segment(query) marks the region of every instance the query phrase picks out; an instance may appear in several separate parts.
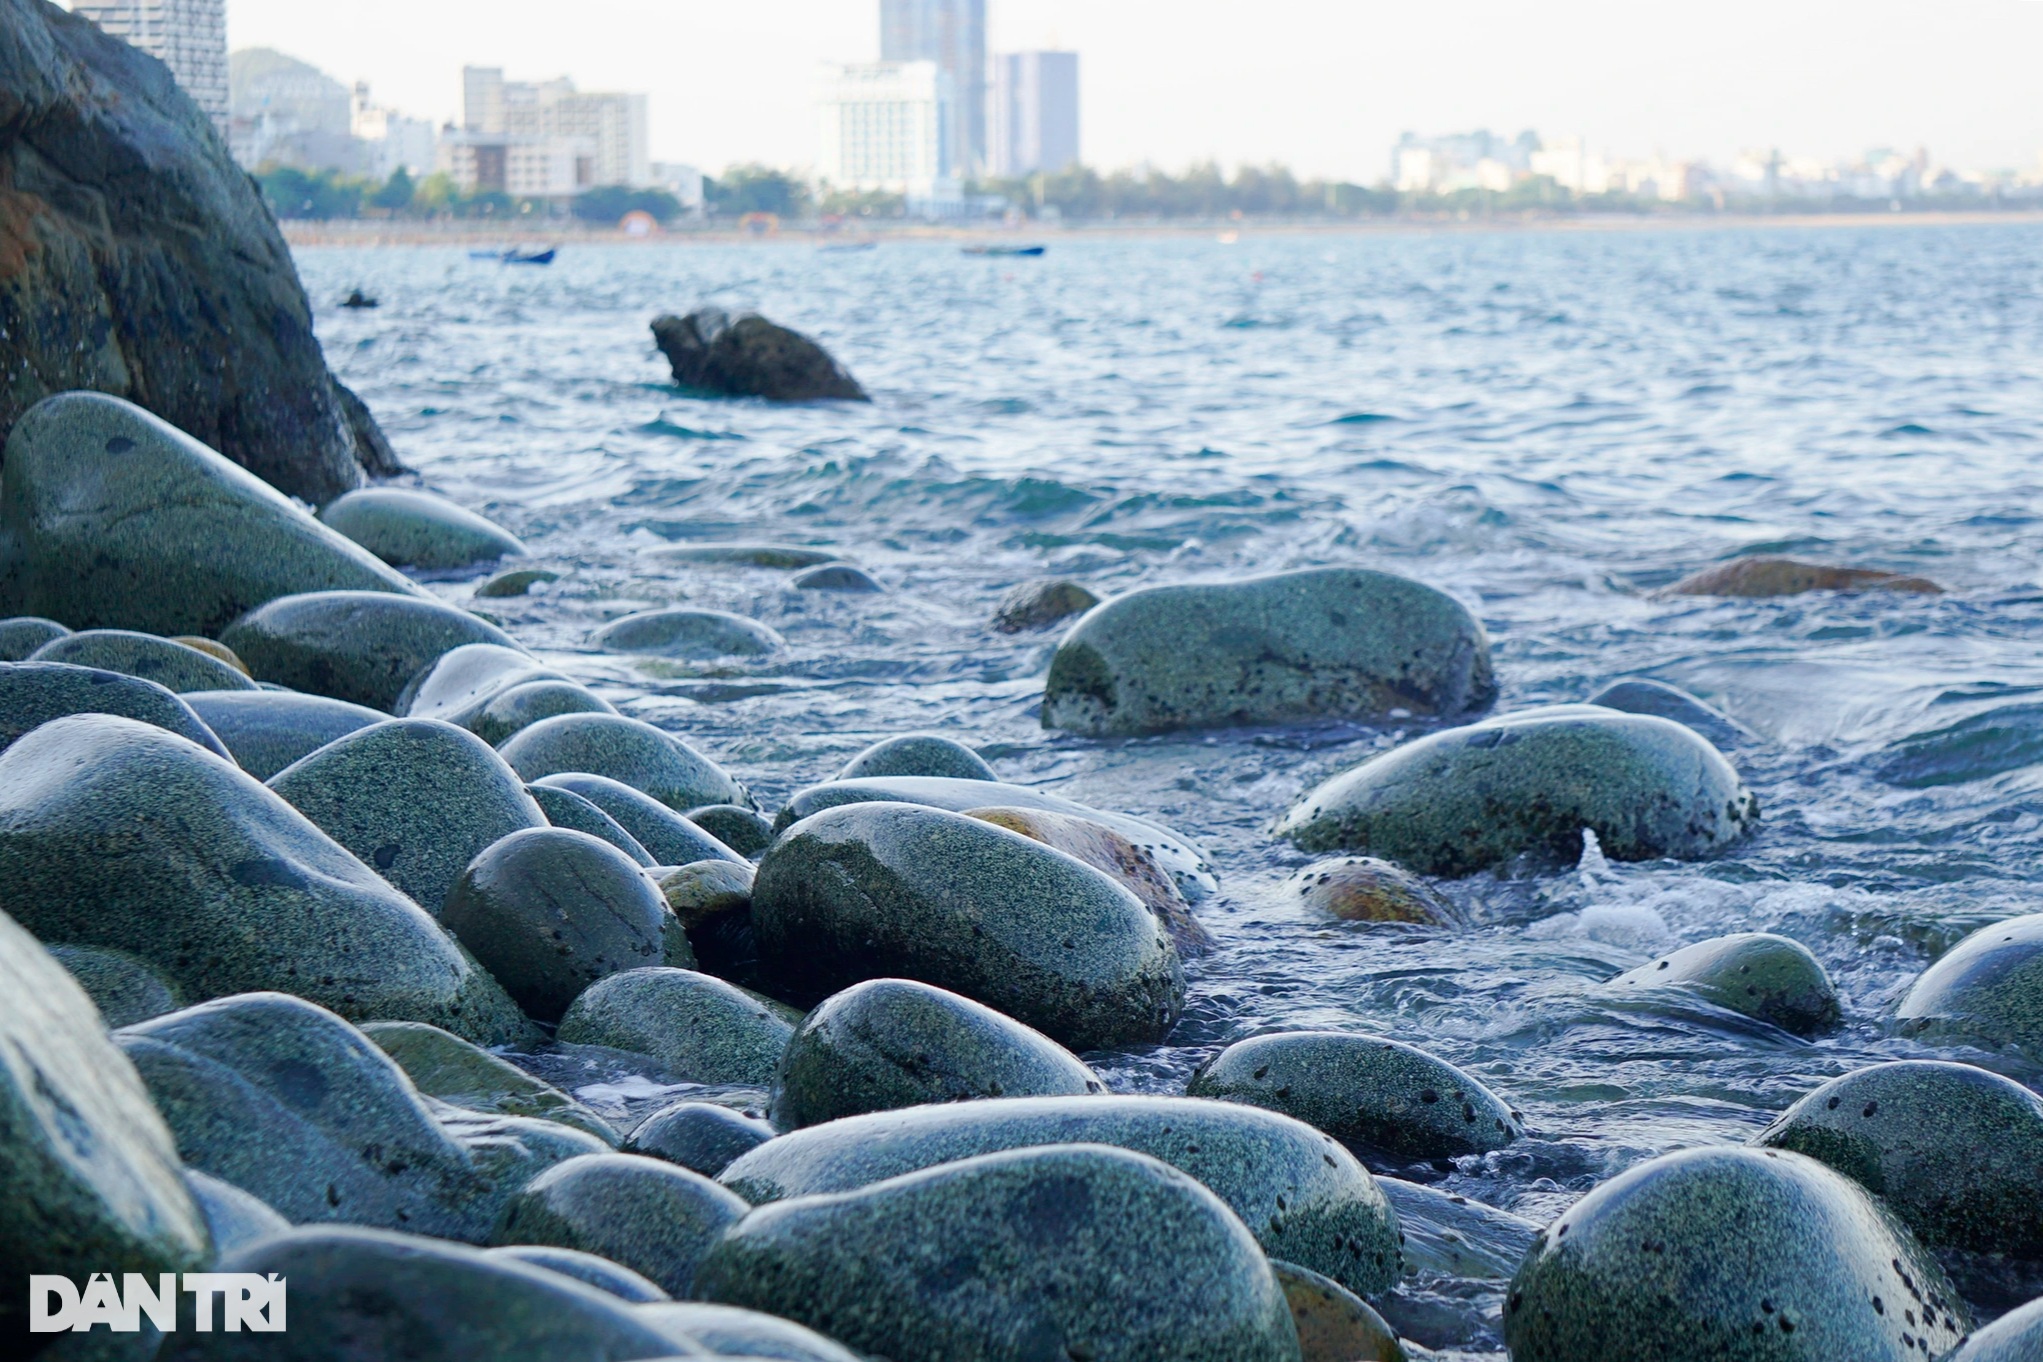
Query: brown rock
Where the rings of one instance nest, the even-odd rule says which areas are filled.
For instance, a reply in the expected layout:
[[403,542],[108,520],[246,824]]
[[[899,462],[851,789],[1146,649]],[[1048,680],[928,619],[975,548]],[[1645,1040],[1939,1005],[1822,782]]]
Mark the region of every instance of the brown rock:
[[232,649],[214,640],[195,635],[179,635],[170,640],[207,654],[238,670],[244,675],[252,675],[246,665]]
[[1299,1339],[1302,1362],[1407,1362],[1407,1356],[1393,1328],[1366,1302],[1331,1279],[1297,1265],[1274,1258],[1269,1262],[1289,1306]]
[[989,807],[967,811],[965,816],[992,823],[1060,851],[1105,874],[1136,895],[1157,918],[1184,957],[1206,954],[1215,946],[1213,936],[1193,917],[1189,905],[1169,874],[1160,867],[1151,853],[1113,830],[1091,819],[1044,810],[1008,807]]
[[1941,594],[1942,588],[1927,579],[1877,570],[1805,563],[1785,558],[1757,557],[1736,559],[1696,573],[1668,588],[1666,594],[1746,598],[1770,598],[1820,591],[1884,590],[1923,594]]
[[751,865],[720,860],[696,862],[670,870],[657,881],[670,908],[685,928],[692,930],[710,919],[729,912],[749,909],[755,870]]
[[996,631],[1009,634],[1041,629],[1074,615],[1080,614],[1100,603],[1100,597],[1080,583],[1062,579],[1025,583],[1012,588],[999,602],[992,624]]
[[657,345],[670,364],[675,381],[683,387],[733,396],[792,402],[827,400],[870,401],[862,387],[823,347],[807,337],[750,312],[732,316],[718,308],[701,308],[684,317],[662,316],[651,323]]
[[1458,908],[1423,881],[1391,862],[1371,857],[1349,856],[1320,860],[1293,874],[1285,884],[1300,896],[1305,906],[1347,921],[1396,922],[1443,926],[1465,926]]

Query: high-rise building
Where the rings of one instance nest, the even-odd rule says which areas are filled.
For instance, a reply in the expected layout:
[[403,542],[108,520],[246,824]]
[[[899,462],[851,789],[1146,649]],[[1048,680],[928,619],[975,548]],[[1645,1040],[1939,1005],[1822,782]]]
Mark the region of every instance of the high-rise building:
[[552,191],[570,193],[597,185],[651,186],[647,97],[642,94],[580,92],[565,78],[542,83],[510,82],[500,68],[464,68],[464,121],[466,133],[508,139],[506,145],[524,148],[511,159],[556,165],[569,153],[557,145],[542,155],[528,144],[574,143],[574,155],[586,164],[575,172],[579,183]]
[[229,116],[229,87],[225,0],[73,0],[73,12],[166,63],[177,82],[226,136]]
[[371,176],[383,181],[400,169],[415,177],[428,173],[436,166],[437,131],[430,120],[409,117],[373,101],[367,82],[356,82],[351,103],[351,126],[354,137],[364,146],[364,165]]
[[994,57],[989,130],[989,169],[1001,178],[1018,178],[1042,172],[1057,173],[1080,163],[1079,57],[1077,53],[1050,51],[1004,54]]
[[934,61],[948,78],[956,111],[945,149],[944,175],[962,180],[979,174],[988,166],[986,0],[881,0],[881,61],[892,63]]
[[821,181],[838,189],[902,194],[914,200],[956,198],[957,181],[951,174],[947,150],[951,144],[953,99],[950,78],[934,60],[830,66],[826,70],[818,103],[820,120],[817,170]]

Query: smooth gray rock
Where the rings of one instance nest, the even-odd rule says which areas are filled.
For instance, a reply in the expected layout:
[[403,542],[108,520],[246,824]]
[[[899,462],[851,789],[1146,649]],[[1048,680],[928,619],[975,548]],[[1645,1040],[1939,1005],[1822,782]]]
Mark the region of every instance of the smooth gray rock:
[[300,759],[338,739],[389,718],[388,714],[348,702],[286,691],[257,689],[197,692],[184,696],[185,702],[225,746],[236,762],[257,780],[266,781]]
[[578,772],[565,772],[537,778],[532,784],[579,795],[612,819],[650,854],[656,865],[679,866],[716,858],[741,863],[744,858],[666,803],[621,781]]
[[685,815],[689,821],[741,855],[747,857],[757,857],[770,845],[774,835],[772,822],[754,810],[739,805],[708,805],[688,810]]
[[1836,1026],[1842,1013],[1835,989],[1822,966],[1806,948],[1788,938],[1768,933],[1741,933],[1697,943],[1618,976],[1603,986],[1603,992],[1617,996],[1649,995],[1657,990],[1679,990],[1798,1035],[1812,1035]]
[[270,788],[429,913],[438,916],[449,892],[471,862],[496,843],[516,832],[549,826],[544,815],[497,753],[474,734],[440,721],[407,719],[386,721],[352,733],[308,755],[267,782]]
[[661,1328],[699,1343],[717,1356],[752,1359],[756,1362],[862,1362],[860,1357],[836,1342],[789,1320],[751,1310],[702,1302],[678,1302],[648,1306],[639,1315]]
[[487,643],[469,643],[449,650],[411,678],[400,693],[396,712],[408,717],[441,719],[465,727],[468,719],[502,691],[535,680],[573,681],[566,673],[547,667],[521,647]]
[[841,556],[836,550],[790,545],[710,542],[678,545],[655,550],[654,557],[673,562],[727,566],[737,566],[784,570],[795,570],[839,561]]
[[785,641],[776,631],[759,622],[728,612],[704,609],[668,608],[635,613],[615,620],[598,631],[592,640],[595,646],[611,652],[659,655],[694,660],[741,656],[757,657],[770,655],[785,648]]
[[717,307],[701,307],[685,316],[661,315],[651,324],[656,344],[669,363],[676,383],[683,387],[722,395],[788,402],[829,400],[868,401],[867,394],[829,352],[810,338],[748,311],[733,315]]
[[2011,1312],[1970,1336],[1964,1345],[1946,1357],[1942,1362],[2039,1362],[2043,1357],[2043,1300],[2035,1300]]
[[118,717],[87,715],[49,723],[0,754],[0,881],[8,885],[8,906],[27,927],[48,939],[123,949],[150,962],[197,1000],[275,988],[290,991],[356,1019],[424,1020],[485,1044],[524,1038],[530,1027],[495,981],[468,959],[432,919],[278,796],[227,762],[159,729]]
[[750,796],[725,771],[675,736],[642,721],[607,714],[570,714],[544,720],[522,730],[501,747],[502,755],[528,782],[559,774],[586,774],[606,777],[650,795],[676,812],[701,805],[723,803],[750,804]]
[[122,630],[88,630],[53,640],[32,654],[28,661],[91,667],[150,680],[180,695],[200,691],[255,691],[255,681],[218,658],[168,638]]
[[787,830],[761,858],[751,912],[763,970],[781,995],[812,1001],[866,979],[898,976],[946,988],[993,1007],[1076,1050],[1159,1041],[1176,1021],[1184,1001],[1184,976],[1176,951],[1156,920],[1133,894],[1098,871],[1003,828],[948,812],[895,802],[830,808]]
[[567,830],[540,828],[517,832],[488,847],[466,868],[448,894],[440,916],[447,929],[484,965],[528,1014],[544,1022],[558,1021],[576,996],[593,983],[617,972],[666,963],[689,965],[695,963],[685,935],[654,882],[622,852],[597,838]]
[[1903,1033],[1926,1040],[1966,1042],[2016,1051],[2043,1060],[2043,913],[2009,919],[1973,931],[1920,975],[1899,1004],[1896,1015]]
[[515,649],[513,641],[496,627],[468,613],[430,599],[357,591],[329,591],[280,597],[235,620],[219,637],[245,661],[255,678],[392,712],[410,678],[455,648],[480,642]]
[[652,868],[656,863],[650,853],[613,818],[583,796],[566,789],[540,784],[530,784],[525,787],[526,792],[539,807],[551,826],[584,833],[608,842],[643,867]]
[[526,557],[526,549],[518,539],[490,521],[442,497],[395,487],[367,487],[352,491],[327,504],[320,513],[321,521],[390,565],[432,571],[464,569],[506,557]]
[[216,1253],[223,1255],[234,1253],[261,1239],[289,1231],[290,1223],[264,1201],[241,1189],[196,1169],[188,1168],[184,1170],[184,1180],[207,1226]]
[[2043,1257],[2043,1225],[2035,1210],[2043,1201],[2043,1098],[2004,1077],[1967,1065],[1926,1061],[1903,1061],[1870,1066],[1825,1083],[1796,1102],[1752,1141],[1755,1145],[1807,1154],[1857,1182],[1894,1210],[1925,1244],[2036,1260]]
[[763,1086],[771,1084],[795,1027],[791,1013],[725,981],[685,968],[642,968],[612,974],[596,982],[575,999],[560,1022],[558,1039],[565,1043],[595,1045],[651,1056],[678,1078],[697,1084]]
[[1393,1159],[1444,1159],[1488,1153],[1512,1143],[1522,1131],[1522,1118],[1485,1086],[1452,1065],[1411,1046],[1381,1038],[1328,1032],[1294,1032],[1253,1037],[1227,1047],[1201,1068],[1188,1085],[1187,1094],[1262,1107],[1293,1116],[1350,1144]]
[[0,751],[51,720],[79,714],[106,714],[140,721],[177,735],[225,759],[230,752],[184,700],[156,683],[108,671],[56,663],[0,663]]
[[961,743],[937,734],[910,734],[883,740],[869,747],[850,760],[837,776],[837,780],[853,780],[871,777],[907,776],[938,777],[982,781],[997,781],[998,777],[987,763],[975,752]]
[[538,722],[563,715],[582,714],[614,715],[614,707],[578,682],[548,679],[535,679],[505,688],[464,718],[462,725],[493,745],[499,745]]
[[1441,1189],[1381,1176],[1376,1182],[1396,1212],[1402,1233],[1404,1268],[1406,1277],[1445,1277],[1504,1282],[1511,1278],[1536,1239],[1541,1227],[1530,1220]]
[[710,1179],[663,1161],[629,1154],[601,1154],[567,1160],[535,1178],[505,1205],[492,1237],[495,1244],[543,1244],[589,1252],[630,1268],[677,1297],[687,1298],[698,1265],[719,1235],[738,1222],[750,1208],[744,1201]]
[[622,1146],[625,1151],[662,1159],[708,1177],[718,1177],[734,1160],[775,1136],[775,1130],[765,1121],[714,1103],[691,1101],[672,1104],[650,1115],[633,1130]]
[[1451,717],[1484,711],[1496,700],[1488,640],[1479,622],[1454,598],[1413,580],[1363,569],[1319,568],[1221,584],[1140,589],[1094,608],[1063,638],[1048,672],[1042,715],[1044,727],[1100,737],[1235,725],[1338,719],[1375,722],[1401,717]]
[[576,1280],[632,1304],[650,1304],[671,1301],[670,1295],[655,1283],[626,1267],[591,1253],[548,1245],[517,1244],[487,1249],[486,1255],[493,1258],[504,1258],[542,1268]]
[[190,1295],[181,1304],[180,1329],[166,1341],[161,1362],[506,1362],[605,1362],[703,1355],[701,1351],[639,1320],[635,1307],[603,1291],[551,1270],[439,1239],[350,1227],[302,1229],[260,1242],[224,1259],[217,1270],[281,1275],[288,1283],[288,1328],[280,1334],[199,1332],[193,1327]]
[[1084,1097],[1001,1099],[930,1106],[842,1119],[783,1135],[735,1161],[718,1179],[755,1205],[791,1197],[840,1193],[928,1167],[1002,1150],[1053,1144],[1107,1144],[1156,1157],[1198,1180],[1227,1203],[1269,1251],[1316,1271],[1365,1296],[1388,1291],[1399,1275],[1397,1218],[1367,1170],[1330,1136],[1273,1111],[1199,1099],[1103,1095]]
[[1894,1216],[1851,1181],[1809,1158],[1779,1151],[1710,1147],[1661,1156],[1600,1185],[1542,1233],[1513,1280],[1505,1306],[1503,1332],[1514,1362],[1577,1362],[1590,1357],[1650,1358],[1664,1362],[1914,1362],[1943,1356],[1969,1330],[1969,1314],[1936,1261]]
[[858,984],[825,1000],[805,1018],[783,1054],[773,1099],[773,1118],[785,1130],[854,1115],[934,1103],[1005,1097],[1074,1096],[1103,1092],[1104,1086],[1078,1058],[1037,1031],[960,995],[909,980],[879,979]]
[[118,398],[83,392],[50,397],[19,418],[7,439],[0,491],[0,540],[8,545],[0,567],[0,596],[15,610],[64,620],[70,627],[132,629],[162,635],[194,634],[211,637],[235,618],[278,597],[310,591],[359,590],[419,598],[407,580],[326,527],[254,476],[181,431]]
[[184,1005],[176,985],[147,961],[123,951],[91,946],[53,944],[47,949],[90,996],[108,1029],[116,1029],[175,1011]]
[[696,862],[664,870],[658,877],[659,886],[670,908],[685,928],[692,932],[711,919],[733,913],[749,913],[755,873],[752,867],[742,862],[717,859]]
[[998,604],[992,623],[995,631],[1010,634],[1043,629],[1075,615],[1082,614],[1100,604],[1100,597],[1079,582],[1062,579],[1019,584],[1007,592]]
[[880,593],[885,589],[865,571],[850,563],[831,563],[801,571],[791,581],[790,585],[797,590],[815,590],[862,594]]
[[719,1240],[696,1274],[701,1298],[785,1315],[861,1350],[908,1362],[1024,1362],[1062,1356],[1109,1362],[1299,1362],[1296,1328],[1269,1264],[1239,1220],[1211,1192],[1169,1165],[1127,1150],[1083,1146],[1007,1151],[931,1169],[840,1195],[801,1198],[757,1210]]
[[988,807],[1037,809],[1090,819],[1112,829],[1152,855],[1170,875],[1188,901],[1198,902],[1218,890],[1213,866],[1205,854],[1167,828],[1144,819],[1097,809],[1032,787],[982,781],[932,777],[887,777],[821,783],[795,792],[776,816],[775,832],[783,831],[796,821],[842,804],[870,802],[899,802],[963,813]]
[[109,1040],[94,1005],[74,979],[14,920],[0,912],[0,1165],[6,1168],[7,1194],[0,1198],[0,1271],[13,1286],[0,1294],[0,1338],[22,1357],[30,1354],[25,1288],[30,1274],[63,1274],[83,1283],[92,1272],[179,1272],[204,1270],[212,1255],[208,1228],[183,1180],[175,1143],[133,1067]]
[[1757,735],[1722,711],[1681,689],[1656,680],[1633,678],[1612,683],[1592,697],[1587,703],[1626,712],[1662,717],[1692,728],[1714,744],[1724,746],[1755,740]]
[[595,1112],[562,1091],[481,1048],[439,1028],[416,1022],[369,1022],[359,1029],[398,1064],[422,1094],[463,1109],[489,1114],[553,1121],[594,1136],[613,1148],[620,1141],[616,1131]]
[[1296,804],[1276,831],[1306,851],[1353,851],[1383,857],[1420,874],[1463,876],[1531,852],[1572,861],[1580,855],[1583,829],[1592,830],[1610,860],[1696,859],[1717,853],[1746,835],[1758,823],[1758,803],[1720,753],[1691,729],[1661,718],[1623,714],[1591,706],[1555,706],[1439,732],[1402,745],[1320,785]]
[[0,620],[0,661],[13,662],[24,660],[46,644],[69,634],[71,630],[56,621],[30,616]]
[[476,587],[473,594],[478,598],[491,599],[526,597],[534,586],[561,580],[561,573],[547,569],[533,568],[516,568],[501,573]]

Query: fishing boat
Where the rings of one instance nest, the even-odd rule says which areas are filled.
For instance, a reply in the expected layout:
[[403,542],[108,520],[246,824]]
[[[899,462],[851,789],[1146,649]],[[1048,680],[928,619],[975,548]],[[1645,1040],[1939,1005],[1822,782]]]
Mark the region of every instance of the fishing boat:
[[844,254],[864,252],[876,249],[878,242],[870,241],[849,242],[825,244],[818,247],[818,252],[826,254]]
[[962,248],[965,255],[1011,258],[1016,257],[1040,257],[1046,254],[1047,247],[1040,245],[1017,246],[1011,245],[975,245]]
[[549,247],[542,250],[530,250],[519,248],[496,250],[471,250],[468,257],[473,260],[488,261],[510,265],[533,265],[544,266],[553,264],[558,254],[558,247]]

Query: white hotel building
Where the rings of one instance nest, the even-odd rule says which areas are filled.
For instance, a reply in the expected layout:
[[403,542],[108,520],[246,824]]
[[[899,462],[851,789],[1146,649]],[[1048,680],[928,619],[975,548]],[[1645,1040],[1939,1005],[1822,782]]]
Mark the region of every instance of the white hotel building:
[[820,121],[817,172],[821,182],[840,190],[893,193],[930,205],[958,201],[961,186],[949,172],[955,102],[950,79],[934,60],[868,63],[827,67],[819,94]]

